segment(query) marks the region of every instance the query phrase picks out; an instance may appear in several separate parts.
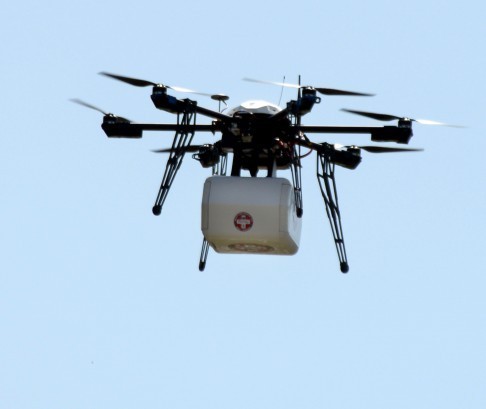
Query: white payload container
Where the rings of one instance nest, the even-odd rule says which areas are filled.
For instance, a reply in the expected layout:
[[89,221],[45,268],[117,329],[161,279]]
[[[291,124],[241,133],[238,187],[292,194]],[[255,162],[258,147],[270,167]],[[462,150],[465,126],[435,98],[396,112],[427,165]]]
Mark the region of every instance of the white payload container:
[[239,253],[289,255],[294,254],[298,251],[301,231],[301,220],[296,214],[293,186],[286,178],[267,178],[245,177],[214,176],[207,179],[204,185],[202,204],[202,220],[201,227],[204,236],[213,249],[219,253]]

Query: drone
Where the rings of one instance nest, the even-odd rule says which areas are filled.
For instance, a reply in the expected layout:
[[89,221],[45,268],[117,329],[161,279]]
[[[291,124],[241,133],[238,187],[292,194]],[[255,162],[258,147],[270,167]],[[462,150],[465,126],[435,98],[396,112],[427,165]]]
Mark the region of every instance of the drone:
[[[165,170],[152,210],[154,215],[159,216],[186,153],[191,153],[193,158],[204,168],[212,170],[212,175],[206,180],[203,191],[201,228],[204,235],[198,270],[204,271],[210,246],[218,253],[292,255],[298,251],[303,214],[302,160],[314,151],[317,157],[317,177],[330,225],[341,272],[346,274],[349,270],[336,185],[335,166],[354,170],[361,163],[361,151],[373,153],[416,152],[423,149],[374,145],[343,145],[311,141],[310,134],[369,134],[372,142],[390,142],[407,145],[413,135],[412,126],[414,122],[427,125],[449,125],[440,122],[348,109],[342,111],[382,121],[397,121],[397,125],[377,126],[308,126],[302,124],[302,118],[321,102],[321,96],[346,96],[369,97],[373,94],[302,85],[300,77],[297,84],[249,79],[243,80],[297,89],[297,96],[282,107],[262,100],[247,101],[226,111],[228,96],[224,94],[204,94],[188,89],[105,72],[101,75],[138,87],[152,87],[151,99],[156,108],[176,116],[175,123],[137,123],[111,113],[78,99],[72,101],[100,112],[104,115],[101,127],[109,138],[141,138],[145,131],[174,132],[171,147],[153,151],[168,154]],[[168,91],[173,91],[208,96],[219,104],[217,111],[200,106],[195,99],[173,97]],[[211,143],[196,145],[192,143],[195,133],[207,133],[221,137]],[[290,170],[291,181],[277,176],[277,171]],[[198,116],[209,117],[211,124],[199,124],[196,120]],[[230,170],[228,164],[228,157],[232,157]],[[243,176],[241,171],[247,171],[250,176]]]

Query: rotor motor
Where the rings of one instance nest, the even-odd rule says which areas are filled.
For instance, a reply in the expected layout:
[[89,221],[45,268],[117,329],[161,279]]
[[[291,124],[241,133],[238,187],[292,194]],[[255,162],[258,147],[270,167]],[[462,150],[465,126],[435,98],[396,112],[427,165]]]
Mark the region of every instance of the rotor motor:
[[192,158],[200,162],[201,166],[204,168],[208,168],[212,167],[216,165],[220,162],[220,151],[213,146],[209,145],[205,145],[200,148],[199,152],[192,155]]

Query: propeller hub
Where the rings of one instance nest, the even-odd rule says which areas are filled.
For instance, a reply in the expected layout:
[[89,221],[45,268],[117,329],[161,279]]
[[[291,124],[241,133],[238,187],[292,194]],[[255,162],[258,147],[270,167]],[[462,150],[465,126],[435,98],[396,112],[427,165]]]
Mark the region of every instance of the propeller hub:
[[345,150],[348,152],[352,154],[357,156],[361,156],[361,149],[357,146],[356,146],[352,145],[354,146],[350,146]]
[[161,84],[158,84],[153,86],[152,93],[154,95],[166,95],[167,93],[167,87]]
[[103,118],[103,123],[112,124],[117,122],[117,117],[115,115],[111,114],[106,114]]
[[405,117],[398,120],[398,127],[401,128],[405,128],[410,129],[412,128],[412,124],[413,120],[409,118]]

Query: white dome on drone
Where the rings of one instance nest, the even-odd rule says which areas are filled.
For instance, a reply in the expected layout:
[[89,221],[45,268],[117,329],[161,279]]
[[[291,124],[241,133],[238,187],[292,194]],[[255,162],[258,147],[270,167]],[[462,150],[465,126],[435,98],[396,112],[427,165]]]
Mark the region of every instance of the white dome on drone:
[[238,112],[247,112],[255,114],[260,114],[273,115],[281,111],[283,109],[278,106],[269,102],[261,100],[253,100],[244,102],[240,105],[231,109],[227,113],[227,115],[232,116]]

